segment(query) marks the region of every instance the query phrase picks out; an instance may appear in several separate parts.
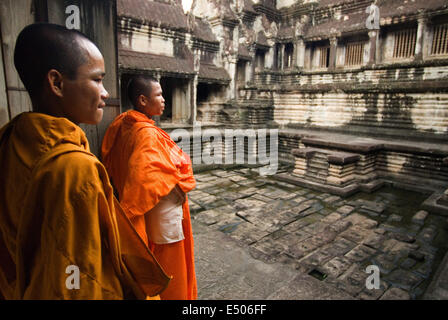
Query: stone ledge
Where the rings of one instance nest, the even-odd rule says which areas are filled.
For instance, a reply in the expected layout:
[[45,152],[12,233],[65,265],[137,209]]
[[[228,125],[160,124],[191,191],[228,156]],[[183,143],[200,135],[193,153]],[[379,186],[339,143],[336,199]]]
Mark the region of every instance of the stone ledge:
[[306,145],[324,147],[336,148],[344,150],[349,151],[366,154],[378,151],[382,149],[383,145],[379,143],[370,142],[354,141],[349,138],[356,138],[353,136],[347,136],[345,141],[332,139],[332,140],[325,139],[324,137],[306,137],[302,139],[302,143]]
[[423,210],[431,211],[430,212],[445,216],[448,216],[448,205],[445,205],[442,200],[443,200],[444,194],[441,192],[434,192],[431,196],[424,201],[421,207],[422,207]]
[[353,163],[357,162],[360,158],[360,156],[356,154],[337,151],[319,149],[311,148],[300,148],[298,149],[292,149],[291,152],[294,156],[307,159],[311,158],[317,153],[321,153],[327,155],[327,160],[329,164],[334,164],[341,165]]
[[282,181],[296,185],[304,187],[317,191],[322,191],[326,192],[343,197],[347,197],[353,195],[361,190],[361,185],[358,183],[353,183],[346,186],[342,187],[335,186],[322,183],[311,181],[305,178],[301,178],[297,176],[293,176],[287,173],[279,174],[273,176],[273,178]]
[[448,300],[448,252],[444,257],[444,258],[436,272],[423,297],[424,300]]
[[[332,135],[331,140],[324,137],[302,137],[301,142],[307,146],[314,146],[334,148],[358,153],[367,154],[383,151],[392,151],[423,155],[440,156],[448,156],[448,150],[435,149],[432,145],[425,146],[423,145],[417,146],[412,142],[394,141],[392,138],[390,141],[378,140],[369,138],[368,141],[363,141],[355,136],[348,135],[337,137],[336,138]],[[448,160],[444,160],[444,164],[448,165]],[[352,139],[357,139],[357,141]]]

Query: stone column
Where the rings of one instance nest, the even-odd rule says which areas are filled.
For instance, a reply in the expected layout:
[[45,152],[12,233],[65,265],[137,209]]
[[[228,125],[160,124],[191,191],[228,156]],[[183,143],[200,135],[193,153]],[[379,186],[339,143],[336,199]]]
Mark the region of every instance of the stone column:
[[294,68],[297,66],[297,59],[298,45],[297,41],[295,41],[291,44],[293,45],[293,49],[291,65],[291,66],[289,67]]
[[306,44],[304,45],[305,49],[304,67],[304,68],[308,69],[312,69],[313,67],[313,63],[312,65],[313,59],[313,48],[310,44],[307,50],[307,48]]
[[330,58],[329,65],[329,70],[334,70],[336,66],[336,60],[337,44],[338,42],[336,37],[332,37],[331,39],[330,37],[330,51],[329,60]]
[[298,40],[294,49],[295,51],[295,55],[294,53],[295,59],[295,66],[299,67],[300,68],[304,68],[305,60],[305,45],[303,39],[298,39]]
[[279,59],[280,62],[279,69],[282,70],[284,69],[285,62],[284,64],[285,50],[284,52],[285,48],[285,44],[281,43],[283,44],[280,44],[280,48],[279,52],[280,56]]
[[190,124],[194,125],[196,124],[197,108],[197,93],[198,77],[198,73],[196,73],[193,78],[189,83],[191,90],[190,89],[191,98],[190,96],[191,101],[190,105],[191,109],[190,120]]
[[423,16],[419,16],[418,19],[417,37],[416,41],[415,52],[414,60],[418,61],[422,61],[423,59],[424,37],[426,31],[427,19],[427,18]]
[[370,44],[370,51],[368,65],[371,66],[377,63],[376,53],[377,49],[379,46],[379,30],[372,30],[368,32]]

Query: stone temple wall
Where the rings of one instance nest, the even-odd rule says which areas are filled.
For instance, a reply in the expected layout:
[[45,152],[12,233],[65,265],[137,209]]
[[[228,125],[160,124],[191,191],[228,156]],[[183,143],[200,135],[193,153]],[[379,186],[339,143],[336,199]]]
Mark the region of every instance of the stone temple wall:
[[301,127],[311,127],[335,129],[340,131],[361,133],[375,135],[393,136],[402,138],[411,133],[414,138],[423,137],[434,139],[446,139],[448,132],[448,93],[407,93],[399,92],[387,93],[369,92],[361,93],[333,92],[303,92],[276,94],[274,100],[274,109],[273,120],[280,124],[294,124]]

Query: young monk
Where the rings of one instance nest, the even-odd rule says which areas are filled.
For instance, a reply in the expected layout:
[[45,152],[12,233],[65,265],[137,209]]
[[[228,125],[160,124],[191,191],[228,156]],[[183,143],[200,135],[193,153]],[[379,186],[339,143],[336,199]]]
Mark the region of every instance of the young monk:
[[17,38],[14,56],[15,66],[31,98],[33,111],[18,115],[0,130],[0,219],[0,293],[6,299],[107,299],[144,298],[157,295],[168,285],[169,279],[136,232],[127,218],[114,203],[113,191],[104,167],[90,151],[87,139],[78,123],[97,124],[102,120],[105,99],[109,96],[102,83],[105,74],[104,61],[99,49],[83,34],[54,24],[33,24],[24,28]]
[[186,193],[195,188],[195,181],[189,156],[180,149],[166,132],[156,126],[151,118],[162,114],[165,106],[160,84],[154,79],[141,76],[137,76],[129,82],[128,95],[135,108],[118,116],[107,130],[102,146],[102,159],[114,185],[118,190],[120,203],[143,240],[147,243],[166,272],[173,277],[167,289],[160,295],[161,299],[197,299],[197,290],[194,266],[193,241],[189,209]]

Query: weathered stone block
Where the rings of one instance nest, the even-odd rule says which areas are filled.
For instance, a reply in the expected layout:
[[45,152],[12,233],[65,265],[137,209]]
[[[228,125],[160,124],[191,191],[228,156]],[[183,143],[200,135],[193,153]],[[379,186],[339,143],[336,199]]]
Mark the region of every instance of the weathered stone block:
[[399,222],[401,221],[403,217],[395,214],[391,214],[388,218],[387,221],[392,222]]
[[374,265],[378,266],[381,272],[381,274],[388,274],[393,270],[395,269],[399,258],[395,255],[387,254],[380,254],[375,257],[371,260],[373,265]]
[[423,210],[419,210],[414,216],[413,215],[412,222],[416,223],[420,225],[423,225],[426,218],[427,218],[428,214],[428,212]]
[[437,235],[437,231],[436,227],[431,225],[422,229],[422,231],[418,234],[417,239],[421,240],[421,241],[429,243],[432,242],[436,235]]
[[346,257],[355,262],[361,262],[373,256],[376,252],[376,250],[363,245],[359,245],[345,255],[345,257]]
[[324,231],[328,225],[322,222],[315,222],[303,228],[302,230],[306,232],[314,235],[320,233]]
[[340,234],[340,236],[347,239],[359,244],[360,243],[366,238],[372,234],[372,231],[360,227],[360,226],[355,225]]
[[259,240],[268,235],[268,232],[261,230],[252,224],[248,222],[244,222],[237,225],[234,231],[230,232],[229,236],[245,244],[249,245]]
[[320,240],[315,238],[316,237],[311,237],[297,244],[297,247],[298,249],[306,254],[310,253],[319,247],[323,244]]
[[400,265],[401,268],[409,270],[410,269],[414,266],[415,266],[416,262],[415,260],[410,258],[406,258]]
[[388,289],[380,299],[381,300],[410,300],[411,298],[408,292],[405,291],[399,288],[391,287],[393,288]]
[[380,280],[380,288],[378,289],[372,288],[374,289],[369,289],[365,288],[358,296],[358,299],[363,300],[376,300],[380,298],[385,292],[389,287],[389,285],[384,281]]
[[334,212],[330,214],[323,219],[322,222],[325,223],[331,224],[342,218],[342,215],[336,212]]
[[372,248],[375,249],[379,250],[381,247],[386,238],[385,237],[384,235],[374,233],[374,234],[369,235],[362,243],[367,246]]
[[194,215],[193,218],[194,219],[198,221],[207,225],[211,225],[216,223],[228,215],[224,215],[220,212],[216,210],[210,209],[212,210],[203,211]]
[[352,223],[349,221],[339,220],[332,224],[331,223],[329,229],[337,233],[341,233],[348,229],[348,228],[352,226]]
[[338,238],[332,243],[328,245],[325,249],[326,250],[330,253],[335,256],[342,256],[344,255],[355,247],[356,247],[356,243],[353,242],[349,240],[342,238]]
[[335,203],[335,202],[340,200],[342,198],[338,196],[331,196],[329,197],[328,197],[322,200],[326,203],[329,204]]
[[433,265],[432,261],[425,261],[425,262],[419,265],[414,271],[416,274],[426,279],[429,277],[432,271]]
[[355,210],[355,207],[349,205],[345,205],[337,209],[337,213],[338,212],[343,215],[345,216],[351,213]]
[[408,291],[418,286],[424,279],[421,277],[416,275],[416,274],[406,270],[400,269],[392,271],[389,275],[388,274],[387,281],[392,285],[395,287],[403,289],[407,291]]
[[373,213],[374,214],[378,215],[384,212],[385,208],[385,205],[381,203],[371,201],[363,200],[358,200],[358,203],[361,204],[359,211],[362,212],[369,214]]
[[313,253],[307,257],[301,260],[300,259],[300,263],[305,264],[312,266],[319,266],[324,264],[328,261],[334,257],[327,252],[321,250],[317,250],[317,251]]
[[412,250],[411,250],[408,255],[408,257],[416,260],[421,262],[424,261],[425,257],[426,256],[422,253],[418,251]]
[[339,256],[332,259],[325,264],[323,265],[322,269],[328,274],[335,278],[339,277],[342,274],[349,269],[349,268],[352,264],[352,261],[347,258],[343,256]]

